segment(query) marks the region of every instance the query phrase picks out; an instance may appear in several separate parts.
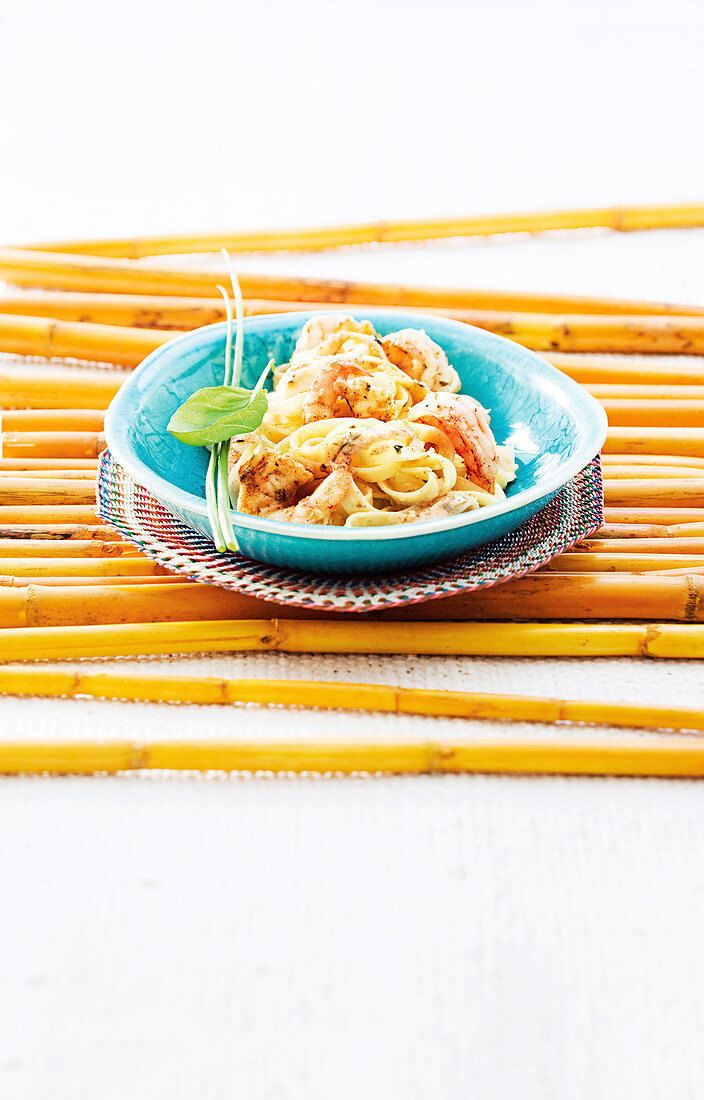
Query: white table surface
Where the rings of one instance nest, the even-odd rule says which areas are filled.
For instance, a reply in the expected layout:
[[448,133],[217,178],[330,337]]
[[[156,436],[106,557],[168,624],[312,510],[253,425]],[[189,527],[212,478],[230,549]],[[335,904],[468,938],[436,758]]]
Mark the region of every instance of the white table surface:
[[[383,780],[7,779],[0,781],[0,1095],[8,1100],[191,1100],[341,1100],[693,1098],[704,1092],[702,908],[704,904],[704,794],[696,782],[427,777]],[[704,147],[700,138],[702,3],[360,3],[353,5],[124,2],[109,8],[79,0],[0,0],[0,241],[63,238],[702,198]],[[592,233],[241,260],[240,268],[704,301],[703,231],[623,235]],[[151,663],[171,670],[384,682],[703,705],[704,680],[699,662],[217,655]],[[573,735],[570,730],[333,713],[1,699],[0,733],[12,737],[298,736]]]

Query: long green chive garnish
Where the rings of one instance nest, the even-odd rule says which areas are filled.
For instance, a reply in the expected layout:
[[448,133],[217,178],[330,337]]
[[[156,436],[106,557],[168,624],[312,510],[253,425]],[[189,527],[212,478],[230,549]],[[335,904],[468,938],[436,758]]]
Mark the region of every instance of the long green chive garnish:
[[[216,505],[222,546],[221,553],[226,549],[234,552],[239,550],[232,522],[228,464],[229,443],[218,443],[213,447],[211,459],[216,467],[214,478],[216,489]],[[227,328],[225,357],[224,386],[231,385],[232,369],[232,335],[233,317],[229,296],[223,287],[218,284],[218,289],[224,298],[227,318]],[[241,312],[238,308],[236,342],[241,344]]]
[[207,512],[215,547],[218,552],[223,553],[226,548],[221,529],[218,513],[218,502],[216,478],[218,459],[219,444],[213,444],[210,450],[210,457],[205,482]]
[[233,360],[233,312],[228,292],[219,284],[218,288],[224,300],[227,318],[223,385],[202,388],[188,398],[172,415],[167,430],[181,442],[189,445],[210,447],[210,455],[205,482],[207,513],[215,547],[220,552],[238,549],[232,521],[232,509],[229,488],[229,445],[232,437],[246,435],[258,429],[267,410],[267,396],[262,391],[266,378],[275,361],[271,359],[251,392],[239,386],[243,359],[243,323],[244,309],[241,290],[228,253],[222,249],[231,280],[236,306],[236,323]]
[[271,358],[266,367],[261,374],[251,393],[249,404],[252,403],[261,391],[263,387],[268,374],[273,368],[275,364],[275,359]]
[[244,313],[244,307],[240,284],[232,264],[231,258],[227,250],[223,247],[222,252],[229,273],[236,305],[236,316],[237,320],[235,350],[235,358],[232,385],[239,386],[242,367],[243,353],[243,330],[242,321]]
[[232,522],[231,507],[231,499],[229,489],[229,477],[228,460],[229,444],[218,444],[217,475],[218,499],[218,513],[225,546],[233,552],[239,550]]
[[217,288],[223,297],[226,311],[227,323],[226,342],[224,368],[224,385],[230,385],[231,373],[232,343],[232,330],[233,322],[232,309],[229,295],[225,288],[221,285],[217,283]]

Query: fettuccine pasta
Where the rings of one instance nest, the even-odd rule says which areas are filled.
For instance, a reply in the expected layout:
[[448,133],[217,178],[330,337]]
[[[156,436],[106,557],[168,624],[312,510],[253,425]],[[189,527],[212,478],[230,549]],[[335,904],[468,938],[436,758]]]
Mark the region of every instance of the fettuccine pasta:
[[303,327],[290,362],[275,370],[274,386],[261,427],[248,435],[236,437],[230,443],[230,491],[239,511],[294,522],[359,527],[399,524],[452,516],[496,502],[516,473],[512,447],[496,445],[486,410],[469,396],[459,393],[460,381],[442,349],[421,330],[407,329],[379,338],[370,322],[332,313],[311,318]]

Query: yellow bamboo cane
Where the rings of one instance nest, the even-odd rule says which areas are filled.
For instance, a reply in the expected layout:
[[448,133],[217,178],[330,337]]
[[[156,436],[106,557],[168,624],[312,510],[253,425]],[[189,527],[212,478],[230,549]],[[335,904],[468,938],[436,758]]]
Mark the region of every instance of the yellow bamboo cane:
[[[665,577],[649,574],[640,576],[611,574],[538,573],[490,589],[384,611],[385,620],[429,621],[538,620],[628,619],[682,622],[704,622],[704,581],[694,571],[691,576]],[[197,583],[174,583],[168,582],[155,587],[117,583],[97,587],[92,584],[51,588],[28,582],[26,589],[0,592],[0,626],[47,626],[68,624],[169,622],[269,617],[271,607],[265,601]],[[287,619],[335,618],[335,614],[315,615],[308,611],[291,606],[281,610]]]
[[2,477],[0,481],[0,506],[27,505],[34,503],[65,505],[73,503],[78,504],[88,504],[95,501],[95,480],[66,480],[47,478],[22,479],[11,477]]
[[694,778],[704,777],[704,748],[698,739],[674,736],[663,741],[641,739],[603,743],[579,742],[436,741],[340,742],[309,743],[273,742],[169,742],[137,744],[131,742],[73,743],[0,742],[0,773],[13,774],[93,775],[145,770],[344,774],[442,774],[477,773]]
[[0,665],[0,694],[57,697],[87,696],[130,701],[216,705],[241,703],[343,709],[478,720],[537,722],[584,722],[625,728],[689,730],[704,730],[704,708],[683,706],[665,707],[648,704],[573,700],[406,688],[391,685],[267,679],[260,680],[189,676],[176,677],[149,671],[115,673],[55,671],[36,666]]
[[623,232],[639,230],[704,226],[704,202],[681,204],[653,204],[475,215],[440,219],[390,220],[345,225],[302,227],[262,230],[228,231],[206,234],[185,234],[102,240],[85,240],[42,243],[23,247],[51,251],[137,259],[149,256],[217,252],[223,247],[233,252],[308,251],[354,245],[504,234],[599,228]]
[[704,366],[699,362],[673,362],[668,358],[664,359],[658,356],[644,357],[613,355],[599,357],[595,355],[545,351],[544,357],[575,380],[586,385],[602,384],[657,385],[704,385]]
[[39,410],[29,408],[20,410],[4,410],[0,412],[0,425],[5,432],[73,431],[86,432],[102,432],[104,420],[104,410],[94,409],[61,409]]
[[621,656],[690,659],[704,658],[704,625],[635,622],[598,624],[589,622],[531,623],[507,622],[411,622],[300,620],[275,619],[33,627],[7,627],[0,631],[0,661],[215,652],[278,651],[296,653],[353,653],[521,657],[560,656]]
[[7,315],[0,315],[0,351],[20,355],[33,355],[49,358],[55,357],[102,361],[123,366],[136,366],[152,351],[176,334],[144,329],[63,321],[54,319]]
[[[424,287],[304,278],[293,276],[240,273],[243,294],[248,298],[335,304],[357,303],[397,306],[506,310],[532,312],[655,315],[671,313],[694,316],[704,314],[704,307],[677,306],[661,303],[563,295],[551,295],[442,287]],[[78,291],[202,297],[213,298],[223,277],[220,271],[201,271],[149,266],[124,259],[2,248],[0,252],[0,277],[19,286]]]
[[125,546],[118,532],[109,526],[95,522],[93,524],[35,523],[18,523],[14,524],[0,523],[0,538],[5,540],[40,541],[60,541],[67,544],[73,541],[82,540],[115,541]]
[[699,573],[704,569],[704,557],[693,554],[659,553],[654,554],[633,552],[621,548],[614,553],[584,551],[559,555],[544,567],[545,571],[560,572],[591,572],[595,573],[610,572],[652,572],[678,568]]
[[47,562],[56,557],[72,557],[82,559],[99,557],[120,558],[137,555],[139,552],[135,546],[115,540],[102,541],[97,538],[82,539],[72,538],[56,538],[50,539],[36,538],[2,537],[2,527],[0,527],[0,573],[8,572],[5,568],[5,559],[11,558],[20,559],[26,558],[31,559],[40,558]]
[[41,432],[5,432],[3,440],[3,455],[8,458],[38,459],[43,458],[96,458],[105,448],[105,439],[103,433],[81,432],[63,432],[43,431]]
[[79,370],[63,366],[49,366],[0,364],[0,404],[8,408],[59,409],[72,408],[105,409],[119,389],[127,374],[117,370],[83,368]]
[[638,478],[631,480],[604,480],[604,500],[609,505],[632,505],[642,506],[667,502],[673,506],[683,506],[702,507],[704,503],[704,484],[701,477],[692,478],[666,478],[648,479]]
[[30,524],[83,524],[104,526],[107,531],[113,530],[97,514],[97,509],[95,503],[89,506],[83,506],[71,504],[65,505],[48,505],[40,503],[29,505],[4,505],[0,502],[0,524],[17,524],[21,525]]

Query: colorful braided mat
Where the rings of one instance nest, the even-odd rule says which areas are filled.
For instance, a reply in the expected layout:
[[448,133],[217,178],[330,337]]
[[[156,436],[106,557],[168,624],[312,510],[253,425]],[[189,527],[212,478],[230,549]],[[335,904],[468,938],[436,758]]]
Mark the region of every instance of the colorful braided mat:
[[98,505],[100,515],[149,556],[169,570],[193,580],[213,584],[276,603],[312,609],[357,612],[416,603],[491,586],[534,571],[599,528],[603,522],[603,490],[599,456],[556,495],[544,509],[513,532],[473,550],[405,573],[378,574],[348,578],[298,572],[254,561],[236,553],[218,554],[209,540],[187,527],[126,473],[106,450],[101,457],[98,480]]

